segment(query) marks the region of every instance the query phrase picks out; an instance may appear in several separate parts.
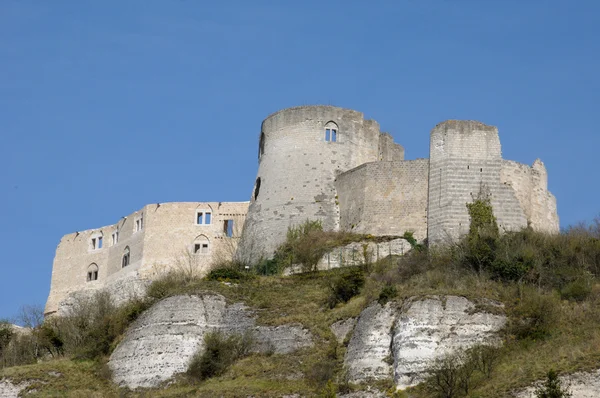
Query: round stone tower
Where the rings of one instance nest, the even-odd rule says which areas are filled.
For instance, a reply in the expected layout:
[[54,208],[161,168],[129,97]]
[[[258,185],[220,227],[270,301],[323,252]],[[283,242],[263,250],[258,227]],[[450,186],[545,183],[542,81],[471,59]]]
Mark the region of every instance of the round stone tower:
[[394,143],[389,135],[380,133],[378,123],[372,120],[365,120],[361,112],[330,106],[302,106],[282,110],[271,115],[263,121],[258,146],[258,158],[259,166],[238,251],[238,259],[252,264],[260,259],[271,257],[274,251],[284,240],[289,226],[301,223],[307,219],[321,220],[325,230],[337,230],[339,226],[339,207],[334,182],[337,175],[367,162],[381,160],[400,160],[404,157],[402,147]]

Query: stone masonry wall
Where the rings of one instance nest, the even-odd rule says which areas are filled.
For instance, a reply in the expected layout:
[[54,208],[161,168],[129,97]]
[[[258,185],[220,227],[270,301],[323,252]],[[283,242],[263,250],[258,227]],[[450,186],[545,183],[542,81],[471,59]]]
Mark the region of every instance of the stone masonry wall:
[[387,161],[367,163],[340,175],[336,180],[336,187],[338,192],[340,207],[340,223],[341,229],[360,233],[376,235],[401,235],[407,231],[412,231],[418,240],[426,239],[427,229],[427,203],[429,163],[427,158],[407,161]]
[[[262,257],[270,257],[275,249],[285,238],[288,227],[308,219],[320,219],[325,230],[337,230],[339,226],[339,212],[334,181],[337,175],[361,164],[389,156],[396,158],[403,156],[403,150],[399,147],[394,150],[388,142],[380,148],[380,136],[379,126],[375,121],[365,120],[361,112],[330,106],[305,106],[282,110],[268,117],[263,123],[259,143],[259,167],[238,256],[243,261],[255,262]],[[337,142],[326,141],[325,128],[337,129]]]
[[444,121],[431,131],[428,212],[428,238],[430,243],[437,243],[455,240],[468,232],[470,220],[466,205],[479,197],[480,192],[490,199],[500,228],[504,230],[517,230],[527,225],[527,219],[514,190],[509,186],[501,183],[501,173],[502,165],[501,148],[497,128],[475,121]]
[[551,233],[559,233],[559,223],[556,205],[556,198],[547,190],[547,172],[543,163],[538,158],[531,166],[508,160],[503,160],[501,172],[501,180],[503,184],[513,188],[530,225],[535,230]]
[[[152,204],[122,219],[114,225],[65,235],[58,245],[53,265],[50,293],[46,304],[45,313],[57,312],[60,303],[72,293],[84,290],[99,290],[117,281],[129,278],[151,279],[170,269],[194,267],[197,272],[205,272],[214,261],[227,256],[231,258],[235,252],[249,202],[230,203],[226,202],[189,202],[185,203],[174,203]],[[211,224],[197,224],[197,211],[212,211]],[[93,264],[98,268],[98,280],[87,281],[88,268]],[[227,237],[224,231],[224,220],[233,219],[233,237]],[[193,253],[196,241],[200,244],[208,242],[208,253]],[[103,241],[102,248],[92,249],[91,239],[101,237]],[[130,251],[130,263],[125,267],[121,266],[126,247]],[[112,236],[118,231],[118,241],[113,242]],[[137,230],[138,220],[141,228]]]

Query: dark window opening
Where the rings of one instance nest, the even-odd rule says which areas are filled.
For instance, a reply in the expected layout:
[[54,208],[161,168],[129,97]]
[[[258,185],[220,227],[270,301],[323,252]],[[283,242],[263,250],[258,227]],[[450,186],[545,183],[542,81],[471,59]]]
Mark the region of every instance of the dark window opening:
[[95,250],[96,248],[96,238],[92,238],[91,241],[92,250]]
[[468,164],[467,169],[470,169],[470,166]]
[[197,224],[202,225],[211,225],[212,213],[207,211],[208,212],[199,212],[198,211],[196,220]]
[[87,281],[94,281],[98,279],[98,271],[89,271],[87,277]]
[[224,223],[224,227],[223,231],[227,237],[232,237],[233,235],[233,230],[234,220],[225,220]]
[[197,212],[197,224],[203,224],[203,212],[199,212],[198,214]]
[[255,184],[254,196],[254,200],[256,200],[258,197],[260,189],[261,183],[261,179],[262,178],[258,177]]
[[261,133],[259,143],[259,152],[258,156],[259,158],[260,159],[264,153],[265,137],[264,133],[262,131]]
[[482,170],[484,169],[480,168],[480,172],[482,172]]
[[195,244],[194,247],[194,253],[198,253],[200,251],[201,245],[199,244]]

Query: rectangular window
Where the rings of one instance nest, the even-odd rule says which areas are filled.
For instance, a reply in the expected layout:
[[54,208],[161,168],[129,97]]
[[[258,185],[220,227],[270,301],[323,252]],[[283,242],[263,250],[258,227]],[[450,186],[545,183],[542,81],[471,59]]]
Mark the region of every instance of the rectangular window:
[[205,244],[202,244],[201,250],[201,254],[208,254],[209,250],[208,251],[209,247],[207,243],[203,243]]
[[205,212],[197,212],[196,223],[199,225],[210,225],[212,216],[211,212],[207,211]]
[[232,237],[233,235],[233,230],[234,220],[225,220],[224,223],[224,231],[223,231],[227,237]]
[[118,238],[119,232],[117,231],[112,234],[112,241],[111,245],[113,246],[117,244],[118,242]]
[[91,240],[91,244],[92,250],[95,250],[96,248],[96,238],[92,238]]
[[325,132],[325,139],[326,141],[330,141],[330,135],[331,131],[330,129],[326,129]]
[[332,129],[331,132],[331,140],[332,142],[336,142],[337,140],[337,133],[335,129]]
[[195,254],[199,252],[200,251],[201,245],[199,244],[195,244],[194,247],[194,252]]
[[103,239],[102,237],[98,237],[98,249],[101,249],[103,245]]

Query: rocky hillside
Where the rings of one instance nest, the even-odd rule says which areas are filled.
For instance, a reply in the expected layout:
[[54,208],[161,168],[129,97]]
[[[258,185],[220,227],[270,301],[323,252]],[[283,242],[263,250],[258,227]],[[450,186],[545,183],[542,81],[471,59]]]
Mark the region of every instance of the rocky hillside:
[[[559,374],[554,385],[563,390],[570,388],[574,397],[600,396],[597,378],[600,360],[600,286],[597,279],[600,263],[600,229],[579,228],[554,237],[526,231],[498,236],[481,229],[461,243],[445,248],[426,249],[407,237],[414,250],[401,257],[386,257],[371,263],[367,252],[363,264],[321,272],[304,263],[305,273],[283,276],[279,261],[306,244],[288,245],[285,251],[257,269],[274,271],[274,275],[261,275],[240,271],[233,265],[213,271],[206,279],[187,274],[171,274],[149,285],[146,296],[117,307],[106,294],[71,303],[70,312],[63,317],[51,319],[27,333],[0,332],[0,397],[28,396],[235,397],[531,397],[548,386],[549,374]],[[332,236],[323,239],[330,249]]]

